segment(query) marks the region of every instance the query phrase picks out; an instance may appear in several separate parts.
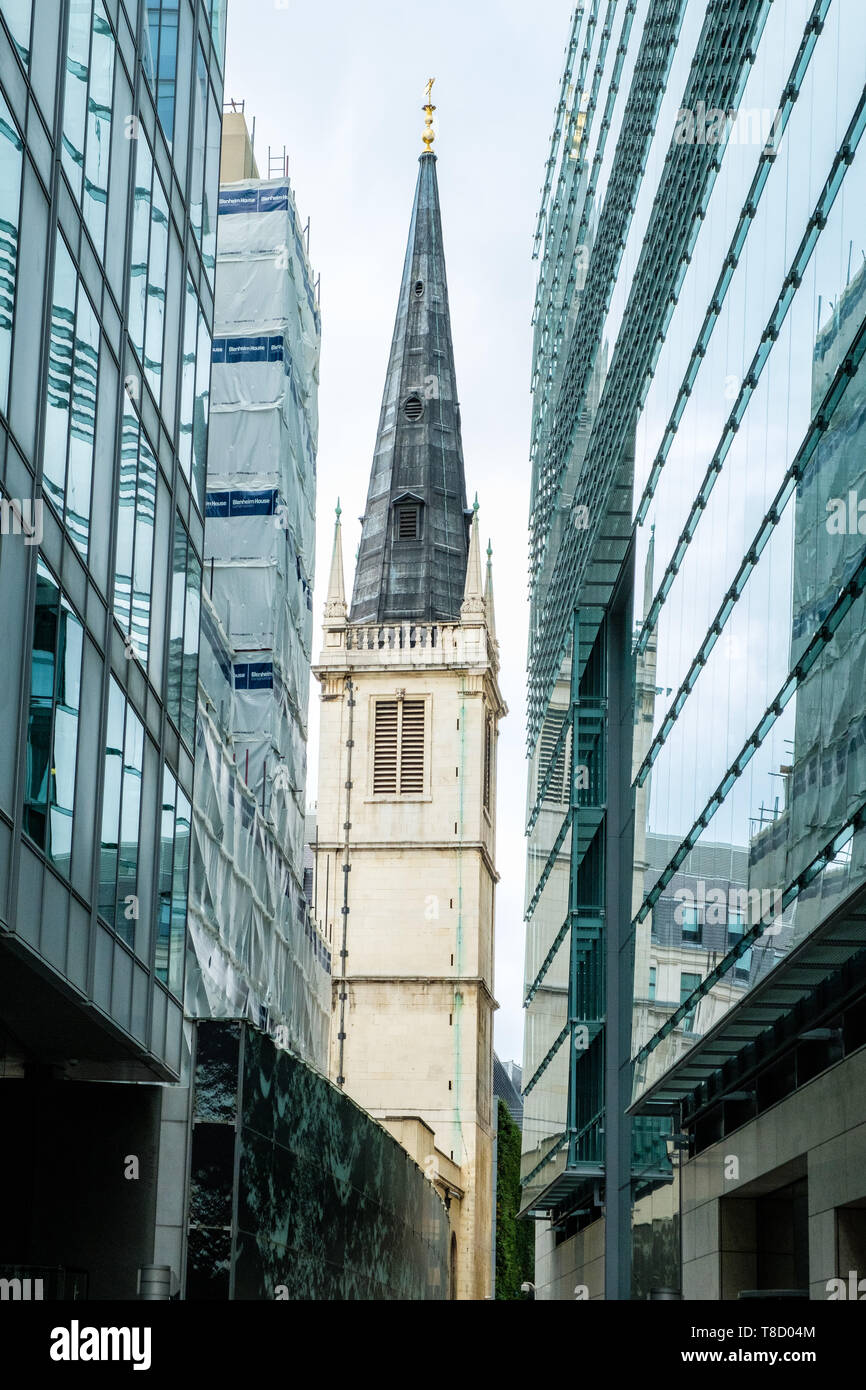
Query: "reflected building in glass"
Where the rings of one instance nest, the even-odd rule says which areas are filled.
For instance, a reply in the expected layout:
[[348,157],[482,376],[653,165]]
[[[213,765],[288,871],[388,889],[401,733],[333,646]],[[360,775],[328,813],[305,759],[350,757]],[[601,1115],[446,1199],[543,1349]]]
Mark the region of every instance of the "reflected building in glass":
[[866,685],[866,482],[863,445],[866,278],[861,232],[866,196],[866,42],[854,0],[796,0],[782,7],[714,0],[659,6],[640,1],[575,11],[538,229],[533,422],[524,1161],[524,1211],[536,1225],[539,1297],[731,1299],[773,1289],[819,1299],[866,1260],[863,1159],[866,1147]]
[[[181,1075],[184,978],[225,27],[225,0],[3,0],[0,4],[0,425],[2,649],[0,696],[8,730],[0,752],[0,1064],[11,1143],[2,1158],[5,1186],[16,1193],[0,1248],[2,1266],[75,1270],[80,1292],[135,1297],[136,1268],[151,1261],[156,1178],[143,1156],[152,1150],[160,1093],[157,1087],[100,1086],[100,1081],[174,1081]],[[124,1178],[124,1155],[139,1155],[141,1172]],[[71,1154],[59,1172],[55,1156]]]

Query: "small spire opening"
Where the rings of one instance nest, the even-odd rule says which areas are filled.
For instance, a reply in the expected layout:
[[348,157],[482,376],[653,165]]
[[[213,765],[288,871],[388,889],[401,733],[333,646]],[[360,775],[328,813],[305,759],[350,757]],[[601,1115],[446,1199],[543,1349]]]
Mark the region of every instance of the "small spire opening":
[[397,536],[400,541],[412,541],[420,539],[420,511],[417,503],[400,504],[397,509]]
[[420,420],[424,410],[423,401],[417,393],[413,393],[408,396],[404,402],[403,409],[404,416],[410,423],[414,423]]

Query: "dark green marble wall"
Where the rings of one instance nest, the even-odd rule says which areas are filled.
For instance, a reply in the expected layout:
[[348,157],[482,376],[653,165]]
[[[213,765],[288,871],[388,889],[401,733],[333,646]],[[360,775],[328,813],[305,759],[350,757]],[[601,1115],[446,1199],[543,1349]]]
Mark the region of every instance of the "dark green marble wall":
[[440,1299],[448,1297],[449,1225],[446,1210],[426,1177],[395,1139],[331,1083],[245,1023],[208,1021],[197,1024],[197,1037],[186,1294],[188,1299],[298,1300]]

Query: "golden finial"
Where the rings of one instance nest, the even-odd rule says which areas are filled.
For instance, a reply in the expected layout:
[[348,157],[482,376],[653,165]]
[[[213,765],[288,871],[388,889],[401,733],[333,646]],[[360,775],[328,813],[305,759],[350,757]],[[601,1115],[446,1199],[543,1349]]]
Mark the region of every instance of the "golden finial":
[[425,115],[425,130],[422,138],[425,148],[425,153],[432,153],[431,148],[435,138],[435,133],[433,129],[433,114],[436,108],[432,103],[432,89],[436,78],[430,78],[427,83],[426,88],[427,102],[423,108]]

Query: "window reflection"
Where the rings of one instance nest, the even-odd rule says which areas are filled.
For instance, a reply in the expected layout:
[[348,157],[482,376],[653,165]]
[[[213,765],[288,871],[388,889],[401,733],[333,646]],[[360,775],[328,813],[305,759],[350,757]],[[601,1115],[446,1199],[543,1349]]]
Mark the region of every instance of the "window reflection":
[[0,95],[0,407],[5,413],[7,409],[17,262],[22,160],[22,143],[5,101]]
[[98,908],[101,915],[130,946],[134,948],[135,924],[138,919],[137,878],[139,847],[139,826],[144,747],[144,728],[112,676],[110,680],[108,717],[105,748],[105,776],[103,797]]
[[150,149],[144,133],[139,130],[136,148],[132,246],[130,265],[130,297],[128,321],[128,330],[139,357],[143,357],[146,313],[147,309],[148,259],[151,219],[151,189],[153,173],[153,163]]
[[99,357],[101,334],[96,314],[84,289],[80,286],[74,264],[63,239],[57,232],[50,335],[43,466],[43,490],[65,522],[78,551],[86,558],[88,554]]
[[21,60],[25,67],[29,66],[32,0],[0,0],[0,12],[5,20]]
[[84,180],[84,214],[86,223],[98,254],[102,257],[105,240],[105,223],[111,143],[111,117],[115,53],[115,43],[102,0],[95,0],[93,15],[89,89],[87,104],[87,137]]
[[149,651],[157,464],[155,456],[128,397],[125,401],[122,428],[117,537],[114,586],[114,614],[131,646],[132,652],[143,665],[147,663]]
[[159,888],[159,906],[155,966],[155,973],[177,997],[182,993],[187,904],[191,810],[189,802],[167,768],[164,768],[160,843]]
[[131,623],[131,598],[138,458],[139,426],[137,416],[128,398],[124,403],[122,426],[117,533],[115,560],[114,611],[122,630],[129,634]]
[[177,517],[175,528],[172,574],[169,655],[166,689],[166,707],[185,740],[191,747],[194,734],[200,615],[201,565],[189,541],[185,528]]
[[201,566],[190,545],[188,552],[188,567],[186,581],[185,621],[183,651],[181,705],[181,732],[187,743],[192,747],[195,725],[200,616]]
[[159,885],[157,936],[155,956],[155,975],[164,983],[168,984],[171,937],[171,921],[175,819],[177,795],[177,784],[166,766],[163,771],[162,805],[160,827]]
[[137,916],[137,880],[140,806],[143,769],[144,729],[131,707],[127,704],[125,737],[117,889],[117,931],[130,946],[134,947],[134,933]]
[[96,315],[84,290],[79,287],[75,327],[75,350],[73,371],[71,420],[67,488],[67,526],[80,553],[86,558],[88,546],[97,395],[100,331]]
[[98,912],[113,927],[116,919],[116,892],[120,826],[120,810],[122,789],[125,703],[121,689],[112,677],[109,684],[109,696],[104,758],[104,780],[101,831],[99,887],[98,892]]
[[[866,497],[866,371],[845,360],[866,316],[866,267],[857,239],[866,182],[866,155],[861,145],[845,172],[759,382],[742,413],[740,424],[638,661],[634,765],[639,768],[655,735],[653,768],[636,794],[636,887],[634,912],[653,906],[636,930],[634,1049],[653,1046],[636,1068],[637,1093],[652,1084],[818,926],[865,872],[856,856],[823,871],[821,888],[796,892],[796,881],[851,822],[866,798],[866,722],[861,675],[866,647],[866,597],[839,608],[845,587],[866,561],[866,524],[861,529],[860,500]],[[719,418],[731,408],[718,394],[735,339],[747,363],[823,181],[859,90],[859,81],[840,102],[839,133],[825,122],[804,183],[794,147],[777,161],[728,295],[728,333],[715,334],[705,355],[647,518],[660,526],[664,545],[656,568],[649,527],[638,530],[638,554],[644,557],[645,614],[718,436]],[[808,80],[818,101],[822,76],[851,71],[847,45],[838,45],[845,12],[840,10],[817,47]],[[683,910],[680,933],[669,930],[670,898],[685,887],[699,904],[700,940],[694,934],[695,907]],[[648,432],[657,435],[677,375],[657,380],[647,398],[655,413]],[[662,1040],[661,1026],[722,961],[721,973]],[[646,1006],[650,946],[657,959],[659,1005]],[[802,95],[790,127],[813,128],[814,105]],[[716,632],[712,621],[729,588],[734,595]],[[686,695],[676,695],[690,666],[695,672]],[[737,765],[738,753],[755,730],[755,745]],[[785,505],[770,506],[788,476]],[[749,550],[761,526],[767,529],[755,554]],[[709,632],[713,641],[696,664],[695,657]],[[793,476],[799,455],[809,462]],[[777,214],[784,198],[785,227]]]
[[33,635],[24,812],[24,830],[64,873],[69,873],[73,819],[83,636],[82,627],[45,566],[40,561],[37,572],[37,590]]
[[211,16],[211,27],[213,40],[217,53],[218,60],[221,66],[224,62],[225,52],[226,26],[227,0],[210,0]]
[[198,344],[196,366],[195,395],[193,418],[193,495],[198,504],[199,510],[203,513],[205,496],[211,365],[211,338],[208,332],[203,312],[199,308],[198,317]]
[[208,108],[208,86],[207,71],[201,47],[196,45],[196,76],[192,94],[193,117],[192,156],[190,164],[190,183],[189,200],[190,222],[196,239],[201,247],[206,150],[206,131]]
[[153,184],[153,199],[151,209],[151,227],[147,277],[146,341],[144,351],[144,364],[146,377],[156,399],[160,400],[160,381],[162,372],[169,219],[168,203],[158,176],[154,173]]
[[182,991],[190,845],[191,815],[190,803],[178,787],[175,829],[174,860],[172,882],[170,941],[168,981],[170,990],[179,997]]
[[63,238],[58,232],[56,240],[55,263],[49,347],[48,382],[44,449],[43,488],[62,517],[64,509],[67,447],[71,406],[76,284],[75,269]]
[[111,140],[111,114],[115,57],[115,42],[103,0],[71,0],[66,52],[63,127],[61,146],[62,165],[75,197],[82,206],[86,224],[99,256],[103,254]]
[[187,275],[184,314],[181,397],[178,453],[185,476],[190,480],[193,449],[193,424],[196,381],[196,369],[198,322],[198,302],[192,279]]
[[186,533],[180,520],[176,517],[173,553],[171,595],[169,648],[166,707],[176,725],[180,724],[181,695],[183,668],[183,646],[187,557],[188,542]]
[[191,484],[193,495],[199,508],[203,514],[206,478],[211,362],[211,337],[192,282],[188,275],[186,290],[184,314],[182,371],[178,454],[185,475]]
[[157,462],[144,431],[140,435],[135,512],[135,543],[133,573],[133,592],[130,634],[140,661],[146,662],[149,650],[153,548],[156,496]]
[[61,144],[61,157],[63,167],[76,198],[80,201],[82,188],[86,123],[88,72],[92,10],[91,0],[70,0],[65,70],[63,128]]
[[145,0],[144,64],[148,82],[155,94],[158,116],[168,145],[171,150],[174,135],[175,93],[177,70],[178,23],[178,0]]
[[204,192],[202,218],[202,258],[207,271],[209,280],[213,284],[216,260],[219,176],[221,145],[221,116],[212,90],[208,84],[207,105],[208,109]]

